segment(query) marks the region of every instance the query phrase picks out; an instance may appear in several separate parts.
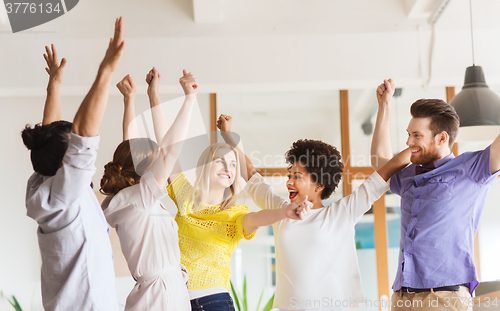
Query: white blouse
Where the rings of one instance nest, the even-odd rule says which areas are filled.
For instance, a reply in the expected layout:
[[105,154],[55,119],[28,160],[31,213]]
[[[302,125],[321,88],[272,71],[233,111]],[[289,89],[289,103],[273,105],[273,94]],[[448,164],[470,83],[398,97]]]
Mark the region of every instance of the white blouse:
[[[283,310],[335,310],[358,309],[362,304],[364,297],[360,276],[355,243],[355,225],[370,208],[373,203],[388,189],[388,184],[382,179],[378,173],[374,173],[357,189],[350,195],[323,208],[317,209],[311,209],[305,220],[297,220],[285,219],[273,225],[275,239],[276,267],[277,274],[274,307]],[[264,180],[260,174],[254,174],[244,189],[261,209],[277,209],[290,202],[274,193],[272,187]]]
[[42,261],[41,274],[42,298],[44,310],[98,310],[102,311],[118,310],[112,254],[107,224],[98,201],[91,187],[91,180],[96,170],[95,163],[99,141],[99,137],[83,137],[71,133],[69,146],[63,159],[63,165],[54,176],[44,176],[35,172],[28,181],[26,199],[27,215],[37,221],[39,226],[37,232]]
[[103,203],[104,213],[109,224],[115,228],[119,237],[122,250],[132,275],[137,282],[127,299],[125,310],[161,310],[184,311],[191,310],[190,301],[187,284],[188,278],[187,273],[181,265],[177,223],[165,208],[161,205],[160,199],[167,194],[165,187],[161,188],[154,178],[152,172],[147,172],[140,180],[139,184],[128,187],[120,191],[113,197],[108,197]]

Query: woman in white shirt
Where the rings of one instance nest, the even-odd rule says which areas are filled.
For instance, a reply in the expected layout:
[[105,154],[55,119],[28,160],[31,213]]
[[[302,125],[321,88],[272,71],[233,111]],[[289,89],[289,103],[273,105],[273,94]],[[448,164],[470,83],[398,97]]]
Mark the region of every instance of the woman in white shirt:
[[[334,147],[320,140],[297,140],[286,154],[289,173],[286,185],[289,192],[288,200],[274,193],[272,188],[254,168],[250,160],[246,158],[247,173],[249,177],[245,190],[261,209],[275,209],[291,202],[296,202],[306,197],[313,205],[307,217],[302,220],[285,219],[273,224],[275,243],[277,274],[274,307],[283,310],[312,310],[316,311],[357,309],[364,299],[357,259],[355,243],[355,225],[376,200],[388,189],[387,181],[391,176],[409,163],[409,150],[403,151],[372,175],[357,189],[350,195],[327,206],[323,206],[322,200],[327,199],[337,187],[342,177],[343,167],[339,151]],[[229,134],[232,119],[228,116],[221,116],[224,120],[221,130]],[[224,140],[234,145],[229,135],[223,133]]]

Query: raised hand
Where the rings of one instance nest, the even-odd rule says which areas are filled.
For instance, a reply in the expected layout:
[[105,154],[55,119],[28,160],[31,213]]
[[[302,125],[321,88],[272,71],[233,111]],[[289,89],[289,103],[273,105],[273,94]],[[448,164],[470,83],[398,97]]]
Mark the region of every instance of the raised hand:
[[119,90],[124,97],[133,97],[137,91],[136,86],[130,74],[128,74],[119,82],[116,85]]
[[119,64],[124,45],[122,34],[122,24],[123,20],[122,17],[115,19],[115,31],[114,38],[111,39],[104,58],[100,65],[95,81],[83,101],[75,116],[73,123],[73,133],[86,137],[90,137],[98,135],[99,129],[104,113],[108,101],[109,89],[112,76]]
[[379,104],[385,103],[389,103],[391,100],[395,90],[395,85],[392,79],[384,80],[384,81],[385,82],[379,85],[376,92],[377,98]]
[[134,119],[135,117],[135,108],[134,104],[136,91],[137,91],[136,86],[130,74],[127,74],[121,81],[116,84],[117,87],[121,93],[124,97],[124,113],[122,126],[123,128],[123,141],[133,138],[138,137],[137,132],[137,126]]
[[154,67],[149,71],[149,72],[146,77],[146,81],[148,85],[148,87],[147,94],[150,96],[159,94],[159,89],[161,78],[161,76],[158,70]]
[[55,47],[52,43],[50,50],[48,46],[45,46],[46,54],[43,55],[48,67],[44,68],[49,75],[49,80],[47,88],[47,95],[45,103],[42,121],[43,126],[49,124],[55,121],[62,120],[62,113],[60,97],[60,88],[63,78],[63,70],[66,64],[66,60],[64,57],[59,64],[59,61]]
[[306,195],[303,199],[298,202],[288,204],[288,205],[284,207],[286,210],[286,214],[287,218],[300,220],[305,219],[309,211],[312,207],[313,206],[312,202],[308,201],[308,196]]
[[395,89],[395,85],[392,79],[387,79],[377,87],[376,94],[379,106],[378,108],[377,117],[372,139],[371,150],[371,165],[377,170],[383,166],[392,156],[392,149],[390,135],[390,102],[393,96]]
[[50,82],[60,84],[62,83],[63,75],[63,70],[66,64],[66,59],[62,57],[61,63],[59,64],[57,52],[53,43],[50,50],[48,46],[45,46],[46,54],[43,55],[48,67],[45,68],[45,69],[49,75]]
[[179,81],[184,91],[185,95],[189,95],[192,94],[196,95],[198,86],[196,78],[190,71],[189,73],[185,70],[183,70],[183,77],[180,78]]
[[227,115],[221,114],[218,120],[217,121],[217,128],[221,131],[231,131],[232,123],[232,117]]
[[122,34],[123,18],[121,17],[116,19],[115,24],[115,28],[114,37],[110,39],[109,45],[104,58],[99,69],[112,72],[116,70],[119,64],[124,46],[125,43],[123,39]]

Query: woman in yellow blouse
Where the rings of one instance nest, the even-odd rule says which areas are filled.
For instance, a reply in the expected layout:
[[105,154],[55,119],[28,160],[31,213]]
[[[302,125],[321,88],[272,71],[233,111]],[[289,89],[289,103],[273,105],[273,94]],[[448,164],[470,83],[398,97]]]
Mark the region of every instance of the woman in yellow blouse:
[[[215,311],[234,310],[233,302],[228,292],[229,288],[230,270],[229,261],[234,250],[243,237],[248,240],[252,238],[259,227],[270,225],[285,218],[302,219],[306,216],[311,206],[307,199],[287,205],[280,209],[274,210],[264,210],[257,212],[249,212],[248,207],[240,204],[235,205],[241,188],[241,180],[239,152],[225,143],[216,143],[204,150],[199,159],[196,170],[196,180],[193,186],[188,180],[183,173],[170,175],[168,189],[169,195],[178,207],[178,212],[175,219],[179,227],[179,242],[181,253],[181,263],[187,268],[189,276],[189,286],[192,310]],[[219,128],[224,127],[230,119],[221,116],[218,122]],[[242,175],[246,175],[245,169]]]

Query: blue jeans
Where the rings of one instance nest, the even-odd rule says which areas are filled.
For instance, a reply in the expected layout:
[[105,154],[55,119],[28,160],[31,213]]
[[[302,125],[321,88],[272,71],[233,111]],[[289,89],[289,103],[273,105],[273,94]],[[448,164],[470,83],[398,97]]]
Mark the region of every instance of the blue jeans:
[[191,306],[193,311],[233,311],[235,310],[232,299],[228,293],[218,293],[220,294],[215,294],[194,299],[191,300]]

